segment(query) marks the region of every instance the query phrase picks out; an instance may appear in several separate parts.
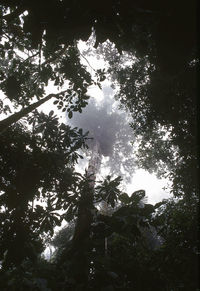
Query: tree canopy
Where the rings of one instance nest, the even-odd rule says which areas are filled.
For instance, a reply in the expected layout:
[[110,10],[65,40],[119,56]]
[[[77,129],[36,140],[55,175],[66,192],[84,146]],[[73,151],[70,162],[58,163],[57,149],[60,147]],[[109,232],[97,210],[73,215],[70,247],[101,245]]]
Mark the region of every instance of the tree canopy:
[[[197,52],[196,1],[166,1],[109,0],[101,2],[56,0],[48,1],[2,0],[0,6],[0,110],[1,116],[0,127],[0,290],[13,290],[53,291],[58,290],[146,290],[199,290],[198,273],[199,240],[198,235],[198,210],[199,196],[198,173],[197,120],[198,111],[196,74],[199,68]],[[137,145],[134,160],[141,167],[162,177],[168,176],[172,182],[171,191],[175,197],[153,205],[147,203],[144,190],[138,190],[129,195],[122,190],[122,177],[109,175],[101,181],[95,181],[96,173],[86,170],[84,175],[74,169],[82,158],[80,150],[91,153],[88,131],[98,140],[103,156],[111,155],[116,169],[120,167],[117,161],[121,155],[130,162],[125,169],[131,177],[133,165],[131,157],[131,145],[123,148],[121,144],[133,135]],[[90,101],[89,90],[92,85],[102,88],[102,83],[106,78],[110,79],[116,92],[115,97],[126,111],[120,115],[115,112],[108,113],[104,107],[96,108]],[[108,64],[103,70],[93,68],[91,73],[82,61],[88,57],[79,48],[79,40],[88,43],[88,53],[101,55]],[[70,119],[78,114],[83,117],[80,122],[62,123],[52,108],[47,115],[40,111],[39,106],[54,98],[54,105]],[[47,261],[42,254],[48,244],[52,245],[57,249]],[[93,123],[87,121],[87,107],[94,116]],[[60,227],[64,221],[68,225],[54,236],[56,227]],[[127,130],[124,125],[129,113],[131,129]],[[123,142],[113,143],[119,136],[123,137]],[[48,95],[49,84],[53,87],[52,92]]]

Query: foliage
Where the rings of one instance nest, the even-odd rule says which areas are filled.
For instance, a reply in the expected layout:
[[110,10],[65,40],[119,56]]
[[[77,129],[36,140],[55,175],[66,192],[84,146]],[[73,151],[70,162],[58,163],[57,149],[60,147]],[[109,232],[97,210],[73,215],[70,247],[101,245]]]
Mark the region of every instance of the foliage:
[[[87,40],[93,30],[96,36],[96,47],[108,39],[118,47],[116,48],[128,50],[134,46],[137,53],[141,56],[151,53],[154,60],[161,66],[166,69],[171,70],[181,66],[195,45],[195,0],[188,5],[184,3],[168,1],[168,3],[143,1],[141,4],[136,1],[105,1],[98,4],[90,1],[81,2],[53,1],[48,5],[42,2],[30,3],[18,0],[14,3],[11,1],[2,1],[2,29],[1,34],[11,34],[11,40],[15,36],[15,42],[20,42],[24,32],[29,41],[29,47],[37,49],[45,39],[46,45],[45,55],[51,54],[51,52],[59,50],[60,44],[72,45],[75,40]],[[54,42],[57,38],[57,43]]]
[[26,129],[21,125],[17,125],[9,130],[1,136],[1,193],[0,197],[1,205],[1,259],[5,268],[18,265],[26,258],[36,259],[38,255],[43,249],[42,242],[42,238],[43,234],[53,234],[55,225],[61,225],[62,217],[58,211],[65,208],[65,204],[70,200],[70,193],[77,185],[79,178],[72,168],[79,157],[77,151],[81,146],[85,146],[85,137],[77,129],[73,129],[68,126],[63,124],[59,124],[57,119],[51,111],[48,115],[36,113],[28,119],[31,127],[30,131]]
[[[184,71],[174,76],[167,76],[154,68],[152,73],[147,61],[146,73],[144,63],[136,62],[133,66],[120,71],[118,77],[120,88],[118,96],[122,103],[131,110],[133,118],[132,125],[133,130],[139,141],[139,150],[137,154],[139,162],[139,165],[147,169],[159,171],[161,175],[165,175],[168,171],[170,174],[170,178],[173,182],[173,193],[177,196],[185,195],[190,196],[190,192],[198,194],[197,170],[198,172],[197,157],[197,125],[196,80],[196,70],[195,66],[188,66]],[[190,177],[190,182],[184,185],[184,179]]]
[[[0,5],[0,88],[6,97],[0,101],[0,112],[14,117],[13,110],[19,111],[20,122],[12,117],[8,129],[1,133],[0,156],[0,256],[1,263],[0,276],[0,290],[116,290],[198,290],[197,273],[198,269],[197,260],[199,249],[196,223],[198,214],[197,208],[198,198],[197,170],[196,83],[196,73],[199,63],[196,54],[195,1],[189,3],[154,1],[100,1],[47,1],[3,0]],[[81,112],[88,102],[87,90],[93,84],[101,87],[100,82],[105,79],[105,70],[95,71],[93,79],[81,61],[81,56],[77,44],[79,40],[87,40],[93,31],[95,47],[105,55],[110,66],[109,73],[120,88],[116,97],[131,113],[133,118],[132,128],[140,143],[138,157],[140,166],[153,170],[160,169],[160,175],[165,175],[167,170],[173,183],[173,192],[180,200],[165,201],[155,206],[144,203],[144,190],[137,191],[130,196],[120,191],[120,178],[111,179],[111,175],[91,190],[89,177],[75,172],[74,167],[80,157],[79,148],[87,148],[85,142],[87,135],[81,130],[60,123],[52,110],[48,115],[34,111],[41,104],[54,97],[54,104],[71,118],[74,112]],[[60,226],[63,220],[72,223],[76,223],[72,240],[70,236],[58,243],[58,252],[53,263],[41,259],[41,253],[45,247],[45,239],[49,240],[54,234],[55,226]],[[113,210],[113,214],[109,216],[102,215],[98,210],[98,204],[104,200]],[[60,93],[44,97],[46,88],[51,82]],[[108,39],[111,44],[100,47]],[[169,136],[165,136],[166,130],[170,131]],[[123,51],[128,51],[125,55],[121,55]],[[40,101],[33,106],[35,100]],[[0,125],[5,124],[5,119]]]
[[[89,261],[89,266],[86,266],[91,270],[89,276],[85,285],[81,287],[75,279],[77,270],[73,272],[69,272],[73,267],[75,263],[76,267],[78,262],[74,263],[74,258],[66,265],[66,249],[70,249],[71,234],[74,224],[71,224],[57,234],[56,238],[53,241],[53,245],[58,247],[55,259],[58,263],[58,267],[61,273],[65,274],[68,269],[68,278],[63,288],[69,287],[76,291],[76,288],[94,288],[97,290],[102,290],[110,284],[113,288],[127,285],[128,283],[121,273],[121,269],[117,270],[116,262],[120,260],[121,252],[116,250],[118,243],[123,249],[123,241],[130,248],[132,246],[131,242],[135,244],[141,240],[141,229],[149,226],[145,222],[145,218],[150,217],[153,210],[154,212],[153,205],[150,211],[146,211],[148,205],[143,208],[137,207],[144,196],[144,191],[137,191],[132,194],[131,199],[132,202],[127,206],[118,206],[113,215],[111,216],[105,216],[99,213],[97,209],[93,218],[93,222],[91,226],[91,234],[89,243],[89,247],[87,251],[87,258]],[[114,200],[110,199],[110,196],[113,192],[113,198],[117,201],[120,194],[118,187],[120,182],[120,178],[112,180],[109,176],[106,180],[95,188],[98,194],[99,202],[107,196],[107,203],[112,207],[116,207],[113,203]],[[104,244],[105,237],[108,239],[108,252],[106,252]],[[80,256],[76,257],[78,250],[74,250],[73,254],[76,259],[80,259]],[[60,275],[59,280],[64,278]],[[83,248],[79,244],[78,248]],[[79,264],[79,270],[82,268]]]
[[[186,195],[188,200],[191,194],[199,195],[198,175],[199,171],[198,162],[198,125],[197,78],[197,73],[199,69],[199,60],[195,53],[195,44],[184,58],[182,64],[174,62],[173,57],[171,59],[167,58],[168,64],[164,64],[166,60],[162,60],[163,65],[158,63],[157,55],[152,58],[153,52],[149,53],[142,57],[138,56],[134,46],[120,55],[113,43],[107,41],[97,47],[97,52],[102,58],[102,55],[109,66],[107,74],[111,79],[116,90],[115,98],[120,101],[121,107],[131,112],[132,117],[131,126],[133,130],[133,135],[135,139],[132,144],[136,146],[135,156],[137,161],[137,165],[151,172],[155,172],[160,177],[167,177],[172,183],[172,191],[174,195],[178,197]],[[89,54],[95,54],[96,52],[90,45]],[[176,61],[180,61],[177,50],[172,51],[178,56]],[[170,63],[173,59],[173,65]],[[171,42],[169,45],[174,46]],[[195,31],[194,26],[192,31]]]
[[[196,51],[195,26],[195,2],[191,2],[189,7],[181,2],[181,11],[178,4],[170,2],[164,4],[145,1],[141,4],[134,1],[127,1],[125,5],[124,1],[108,1],[103,4],[97,4],[90,1],[81,2],[53,1],[47,5],[43,2],[29,3],[19,0],[14,3],[10,1],[3,1],[1,5],[1,40],[0,53],[2,57],[1,66],[1,88],[14,105],[27,106],[33,97],[41,98],[44,94],[45,85],[51,81],[57,86],[62,86],[67,79],[69,83],[68,93],[64,96],[59,96],[58,107],[68,111],[71,117],[74,108],[80,110],[87,102],[86,95],[87,87],[92,84],[91,76],[80,62],[80,56],[77,46],[77,40],[87,40],[93,31],[95,35],[95,47],[107,40],[114,44],[119,51],[125,50],[132,51],[140,58],[148,56],[150,61],[164,74],[184,70],[186,63],[194,60]],[[98,79],[103,81],[102,74],[100,70]],[[78,105],[71,103],[73,97]],[[4,107],[4,112],[10,109]]]
[[[59,289],[84,290],[92,288],[98,290],[114,290],[119,288],[141,290],[167,290],[171,288],[185,288],[185,290],[194,290],[198,287],[197,276],[197,270],[198,240],[196,223],[198,214],[196,206],[198,202],[194,196],[189,207],[184,199],[177,201],[165,201],[155,206],[144,203],[145,192],[141,190],[135,192],[130,196],[120,191],[121,177],[113,179],[109,176],[95,187],[95,193],[94,198],[96,202],[106,201],[115,210],[111,216],[106,216],[98,213],[98,203],[95,210],[93,203],[89,206],[83,195],[88,193],[87,179],[73,171],[73,164],[78,157],[76,151],[84,140],[79,131],[63,124],[59,125],[53,113],[46,115],[35,112],[34,116],[29,120],[32,130],[28,131],[21,125],[11,128],[12,136],[8,132],[3,134],[1,148],[3,163],[1,169],[2,176],[1,185],[1,255],[2,265],[0,281],[2,290],[16,290],[16,285],[19,290],[55,290]],[[72,248],[73,222],[62,235],[62,240],[58,240],[57,249],[53,262],[41,261],[38,257],[44,248],[42,236],[52,236],[54,225],[59,226],[63,218],[68,221],[74,220],[78,222],[78,207],[81,202],[83,207],[90,208],[92,220],[89,230],[89,236],[84,243],[78,244]],[[83,265],[87,278],[83,281],[80,276]],[[45,205],[36,204],[35,198],[45,200]],[[63,214],[59,214],[58,209],[63,209]],[[146,281],[142,280],[145,273]],[[184,275],[187,268],[188,274]],[[15,186],[14,190],[11,185]]]
[[[197,114],[198,107],[197,96],[197,73],[199,65],[198,58],[191,54],[185,61],[184,67],[177,68],[177,72],[171,73],[164,70],[151,60],[151,56],[147,55],[142,58],[137,58],[134,50],[126,52],[120,56],[115,47],[111,43],[107,42],[100,46],[99,51],[109,63],[110,66],[108,70],[116,90],[115,98],[120,101],[121,107],[129,111],[132,115],[131,126],[135,139],[132,144],[136,146],[135,156],[137,157],[137,165],[151,172],[156,172],[159,177],[168,177],[173,183],[172,190],[175,196],[185,196],[189,197],[191,192],[198,194],[198,158],[197,129],[198,125]],[[191,181],[188,185],[186,177]]]
[[198,201],[196,197],[192,197],[189,204],[183,199],[176,201],[172,199],[169,201],[164,201],[159,207],[154,222],[155,224],[159,225],[159,235],[161,235],[163,242],[162,247],[155,258],[155,268],[159,267],[161,271],[164,284],[168,284],[168,288],[173,288],[187,290],[197,290],[199,286],[198,276],[199,260],[199,235],[198,215],[199,217],[198,208]]
[[[27,30],[26,21],[30,15],[25,15],[26,6],[24,2],[25,6],[20,8],[19,15],[17,10],[17,14],[10,18],[5,16],[7,11],[11,12],[14,7],[10,10],[1,5],[1,37],[0,50],[1,60],[0,83],[0,88],[5,95],[6,102],[1,99],[0,106],[0,112],[6,114],[11,113],[13,109],[26,109],[18,118],[22,118],[28,113],[32,111],[36,108],[32,108],[31,104],[33,100],[39,100],[37,107],[46,101],[53,97],[55,98],[54,103],[61,112],[66,112],[71,119],[73,115],[73,111],[77,111],[81,112],[83,107],[85,107],[89,98],[87,91],[88,87],[94,84],[100,86],[100,82],[104,80],[104,73],[100,70],[96,71],[93,80],[85,66],[81,64],[81,59],[76,40],[67,44],[62,42],[57,38],[51,44],[47,41],[46,37],[39,34],[39,38],[42,36],[41,42],[35,46],[31,35]],[[60,90],[60,88],[65,87],[65,89],[56,94],[49,95],[45,97],[46,87],[53,84],[55,89]],[[0,127],[7,126],[16,123],[16,119],[11,119],[7,125],[4,120],[0,122]]]
[[[198,287],[198,253],[199,243],[198,239],[197,218],[198,213],[195,198],[192,204],[188,207],[184,200],[173,200],[169,201],[165,200],[155,206],[141,202],[145,194],[142,189],[133,193],[130,197],[124,193],[117,195],[122,202],[122,204],[118,201],[111,216],[106,216],[97,211],[92,224],[89,245],[86,255],[89,261],[90,272],[87,281],[84,285],[79,285],[75,279],[77,270],[72,272],[67,272],[68,276],[62,288],[66,288],[66,286],[71,290],[78,290],[78,288],[88,290],[92,288],[96,290],[117,290],[118,288],[140,290],[167,290],[171,289],[180,290],[196,290]],[[64,274],[66,274],[67,267],[72,267],[69,261],[66,266],[66,257],[65,257],[60,266],[60,257],[66,256],[65,248],[70,248],[71,234],[73,230],[74,224],[71,224],[57,234],[53,244],[56,242],[57,249],[55,260],[59,262],[58,267],[63,274],[59,276],[59,281],[64,279]],[[108,190],[112,183],[118,183],[113,179],[110,183],[105,181],[102,186]],[[76,250],[74,250],[74,256],[73,260],[78,260],[75,264],[76,268],[81,268],[78,262],[80,257],[76,257]],[[97,192],[102,187],[97,186]],[[191,216],[191,220],[187,218]]]

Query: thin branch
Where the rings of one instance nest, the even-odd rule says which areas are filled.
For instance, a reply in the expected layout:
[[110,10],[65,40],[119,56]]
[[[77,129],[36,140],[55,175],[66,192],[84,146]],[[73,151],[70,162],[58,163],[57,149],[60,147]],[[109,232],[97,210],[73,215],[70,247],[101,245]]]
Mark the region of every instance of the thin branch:
[[96,71],[90,64],[86,57],[81,53],[80,54],[86,61],[90,67],[90,68],[96,72]]
[[36,53],[30,56],[23,61],[26,62],[30,59],[35,57],[35,56],[39,55],[40,52],[38,50]]

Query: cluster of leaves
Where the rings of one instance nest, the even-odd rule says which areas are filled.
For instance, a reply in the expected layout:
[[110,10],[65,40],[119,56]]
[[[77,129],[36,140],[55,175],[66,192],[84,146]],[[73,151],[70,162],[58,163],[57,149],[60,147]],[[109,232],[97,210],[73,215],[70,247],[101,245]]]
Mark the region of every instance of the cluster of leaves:
[[[30,76],[34,76],[34,81],[29,90],[29,94],[37,88],[38,92],[42,93],[44,83],[47,83],[50,74],[57,84],[62,84],[64,79],[72,78],[79,68],[82,75],[82,67],[77,63],[73,53],[72,58],[74,62],[66,56],[65,51],[69,48],[74,48],[74,43],[80,39],[85,41],[90,37],[92,30],[95,37],[95,47],[103,43],[108,39],[110,43],[114,43],[117,49],[121,52],[123,50],[132,51],[140,58],[148,55],[152,63],[165,72],[174,72],[185,67],[185,62],[189,62],[195,54],[195,1],[192,1],[189,6],[182,2],[179,8],[179,3],[174,4],[171,0],[166,3],[155,2],[144,1],[141,4],[136,1],[109,1],[99,4],[88,1],[75,3],[66,1],[59,2],[54,0],[48,5],[41,3],[29,3],[19,0],[14,3],[11,1],[3,1],[1,5],[1,36],[4,44],[1,44],[1,55],[9,60],[9,63],[15,60],[13,67],[15,71],[19,70],[19,75],[15,76],[9,68],[9,77],[14,79],[8,79],[8,83],[12,81],[16,89],[15,96],[24,89],[20,80],[22,77],[26,83]],[[23,51],[23,53],[28,54],[28,58],[20,65],[16,56],[16,49]],[[54,73],[51,64],[52,61],[56,67],[60,66],[59,71],[60,75]],[[29,64],[32,60],[31,70],[23,70],[20,74],[22,67]],[[60,62],[63,52],[67,59]],[[39,64],[34,61],[36,56],[40,58]],[[3,90],[9,89],[5,82]],[[1,74],[5,79],[5,69]],[[34,70],[39,66],[39,70]],[[42,82],[38,84],[37,80]],[[28,99],[28,95],[24,98]]]
[[[36,113],[28,119],[31,128],[27,131],[20,123],[2,135],[1,152],[1,210],[0,214],[1,250],[1,261],[0,284],[2,290],[54,290],[60,289],[85,290],[92,288],[98,290],[114,290],[118,288],[141,290],[164,290],[183,287],[187,290],[194,290],[198,286],[197,275],[198,238],[196,226],[197,216],[196,200],[195,195],[191,201],[190,207],[184,200],[164,202],[154,206],[143,202],[146,193],[142,190],[134,192],[130,197],[119,189],[121,181],[120,177],[113,179],[109,176],[94,188],[94,203],[100,203],[104,201],[114,210],[111,216],[102,215],[89,197],[88,179],[73,171],[73,166],[79,156],[77,151],[81,146],[85,146],[83,132],[60,123],[51,111],[49,115]],[[38,259],[44,248],[43,236],[52,237],[55,226],[60,226],[63,219],[71,223],[54,245],[58,248],[53,260],[49,262]],[[80,206],[91,213],[91,223],[89,227],[89,235],[74,248],[70,248],[73,244],[74,225],[78,223]],[[185,277],[185,267],[189,271]],[[146,273],[146,281],[142,280]]]
[[[45,93],[45,87],[52,81],[54,85],[61,88],[68,79],[68,91],[63,95],[59,95],[59,99],[54,103],[58,104],[57,108],[65,110],[69,107],[68,113],[74,109],[79,110],[87,104],[87,88],[93,83],[90,75],[87,71],[85,67],[80,64],[80,57],[76,45],[63,49],[62,47],[47,59],[42,58],[43,62],[38,61],[39,59],[38,53],[29,50],[24,42],[23,46],[27,49],[22,55],[22,57],[18,47],[12,47],[12,44],[8,44],[10,41],[6,41],[1,44],[1,52],[5,54],[5,60],[2,61],[1,68],[1,80],[0,87],[7,97],[13,104],[16,107],[20,105],[24,106],[28,106],[33,98],[41,99]],[[11,56],[7,55],[10,50],[14,53]],[[76,102],[73,106],[69,106]]]
[[[91,227],[91,233],[87,250],[83,248],[87,261],[87,267],[90,271],[87,274],[87,280],[81,283],[77,281],[77,274],[80,275],[81,267],[80,255],[77,256],[78,249],[73,250],[73,258],[66,263],[66,249],[70,249],[70,243],[72,239],[75,225],[75,221],[60,231],[56,236],[52,243],[57,248],[52,261],[57,263],[58,273],[58,282],[60,288],[69,288],[69,290],[88,290],[92,288],[96,290],[116,290],[120,288],[124,290],[128,289],[141,290],[167,290],[171,289],[196,290],[198,286],[198,245],[199,247],[197,224],[197,210],[195,197],[190,207],[182,200],[165,200],[155,205],[147,204],[143,202],[146,193],[142,190],[134,192],[130,197],[125,193],[121,193],[118,189],[120,178],[112,180],[109,176],[108,179],[96,187],[97,193],[102,194],[102,199],[108,198],[106,201],[113,209],[113,214],[107,216],[96,210]],[[110,192],[115,193],[115,203],[108,197]],[[188,219],[189,215],[192,215],[192,220]],[[81,245],[77,248],[82,249]]]
[[[35,47],[32,36],[27,28],[27,18],[34,17],[30,11],[25,17],[26,4],[20,3],[19,13],[16,7],[16,15],[7,18],[6,13],[13,13],[14,7],[1,6],[1,35],[0,51],[1,59],[0,82],[0,88],[5,95],[6,102],[1,99],[0,106],[0,111],[6,114],[11,112],[13,108],[18,110],[22,108],[27,108],[19,116],[17,120],[24,117],[28,113],[54,96],[56,99],[54,102],[59,110],[67,111],[69,118],[72,118],[73,112],[76,111],[82,112],[82,108],[87,105],[89,97],[87,94],[87,88],[93,84],[100,86],[100,83],[105,79],[104,72],[100,70],[95,71],[95,76],[93,80],[90,74],[85,66],[81,64],[81,56],[75,40],[69,43],[65,43],[56,37],[51,44],[47,41],[48,35],[48,30],[45,36],[39,33],[40,41]],[[44,97],[47,85],[54,85],[55,89],[59,90],[64,86],[65,90],[55,94],[49,95],[49,98]],[[1,120],[0,125],[3,129],[15,123],[16,119],[10,117],[8,124]],[[32,101],[37,99],[39,101],[34,108],[31,105]]]
[[119,195],[120,195],[120,191],[118,187],[119,187],[121,181],[122,181],[121,177],[118,177],[113,180],[111,180],[111,176],[107,176],[104,181],[101,181],[99,186],[96,186],[96,190],[97,192],[95,196],[97,202],[100,198],[100,202],[102,200],[104,201],[113,208],[114,208]]
[[[133,131],[133,135],[137,141],[137,148],[135,154],[138,166],[155,173],[160,177],[167,177],[173,182],[172,189],[175,196],[190,196],[190,192],[198,194],[198,159],[197,136],[198,116],[197,112],[198,108],[197,95],[197,73],[199,65],[199,60],[192,52],[185,57],[183,66],[176,67],[176,72],[169,71],[160,66],[152,58],[151,54],[141,57],[137,57],[134,48],[131,50],[120,55],[112,43],[106,42],[97,49],[97,53],[101,54],[108,62],[110,66],[108,70],[116,90],[115,98],[120,101],[121,107],[129,111],[132,116],[131,127]],[[189,177],[190,183],[186,183]]]
[[194,196],[190,199],[190,203],[184,199],[180,199],[176,201],[172,199],[168,201],[163,201],[163,203],[158,203],[157,213],[153,224],[158,226],[158,234],[162,237],[163,241],[162,247],[158,252],[155,258],[155,270],[159,266],[163,272],[162,277],[163,281],[171,288],[175,286],[178,290],[182,288],[184,290],[196,290],[199,286],[199,272],[198,274],[199,266],[199,226],[198,222],[199,212],[198,207],[199,199]]
[[[35,3],[29,3],[17,0],[14,4],[12,1],[2,1],[2,27],[1,34],[9,33],[13,37],[19,42],[23,30],[30,40],[29,46],[36,49],[45,39],[47,50],[47,54],[52,52],[58,50],[60,44],[72,45],[75,40],[80,40],[86,41],[91,34],[92,30],[95,32],[96,38],[95,46],[106,41],[108,39],[120,49],[124,49],[128,50],[134,46],[137,53],[141,56],[151,53],[153,61],[154,60],[165,69],[175,70],[176,67],[182,65],[184,60],[189,54],[195,43],[195,0],[188,4],[170,1],[166,3],[144,1],[141,3],[129,0],[124,3],[124,1],[105,1],[101,3],[92,3],[88,0],[83,3],[79,2],[75,3],[66,1],[59,2],[54,0],[48,5],[39,2]],[[23,14],[26,10],[27,14]],[[54,42],[57,38],[57,43]],[[20,30],[18,27],[20,23]]]
[[[44,247],[42,238],[44,235],[49,236],[53,235],[55,226],[60,226],[65,216],[65,205],[71,201],[71,195],[78,187],[80,178],[79,174],[74,172],[74,166],[80,156],[78,150],[82,147],[86,147],[85,141],[86,137],[76,128],[73,129],[66,125],[58,123],[57,117],[51,112],[47,115],[36,111],[33,115],[29,117],[29,129],[19,124],[11,128],[1,135],[0,158],[1,162],[0,169],[1,174],[0,185],[0,228],[1,238],[0,242],[1,248],[0,259],[4,270],[18,266],[25,260],[29,259],[33,261],[37,259]],[[64,211],[64,214],[59,213],[59,210]]]
[[[149,64],[147,60],[137,61],[132,66],[119,70],[117,76],[120,87],[117,97],[132,113],[133,119],[131,126],[139,141],[139,150],[137,154],[140,166],[148,170],[160,171],[163,176],[166,172],[170,172],[170,178],[173,182],[174,187],[173,191],[176,196],[186,195],[189,196],[191,192],[197,194],[198,189],[197,174],[198,169],[197,160],[198,153],[197,146],[197,113],[196,90],[196,74],[197,66],[188,64],[183,71],[171,76],[164,73]],[[184,183],[186,177],[190,177],[192,188],[187,188],[188,182]],[[180,188],[184,185],[184,189]]]

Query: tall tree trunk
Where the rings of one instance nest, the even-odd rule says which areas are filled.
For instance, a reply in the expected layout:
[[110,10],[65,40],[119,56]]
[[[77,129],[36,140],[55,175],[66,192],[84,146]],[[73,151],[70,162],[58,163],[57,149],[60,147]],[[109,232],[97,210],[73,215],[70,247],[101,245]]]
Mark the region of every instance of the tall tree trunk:
[[89,164],[87,172],[88,182],[82,192],[79,204],[77,221],[73,238],[72,242],[72,246],[73,252],[70,254],[74,257],[72,259],[72,264],[76,265],[75,276],[76,282],[85,288],[86,288],[89,274],[89,266],[90,262],[87,254],[90,249],[90,232],[91,226],[93,219],[92,211],[94,208],[93,202],[94,196],[94,188],[96,179],[96,175],[100,167],[101,157],[99,150],[99,145],[97,142],[93,149],[93,152]]
[[81,195],[78,212],[78,217],[73,238],[73,244],[76,244],[76,241],[80,242],[80,238],[84,237],[82,238],[88,237],[91,223],[92,220],[91,211],[93,207],[93,200],[94,188],[96,180],[96,175],[100,167],[101,157],[99,149],[99,144],[96,142],[95,146],[94,146],[91,158],[89,162],[87,173],[88,182],[82,192]]
[[8,117],[3,120],[0,121],[0,134],[4,132],[7,128],[22,118],[44,103],[49,100],[53,97],[57,97],[61,94],[65,93],[66,91],[67,90],[63,91],[62,91],[56,94],[54,93],[50,94],[36,102],[32,104],[25,108],[24,108],[18,112]]

